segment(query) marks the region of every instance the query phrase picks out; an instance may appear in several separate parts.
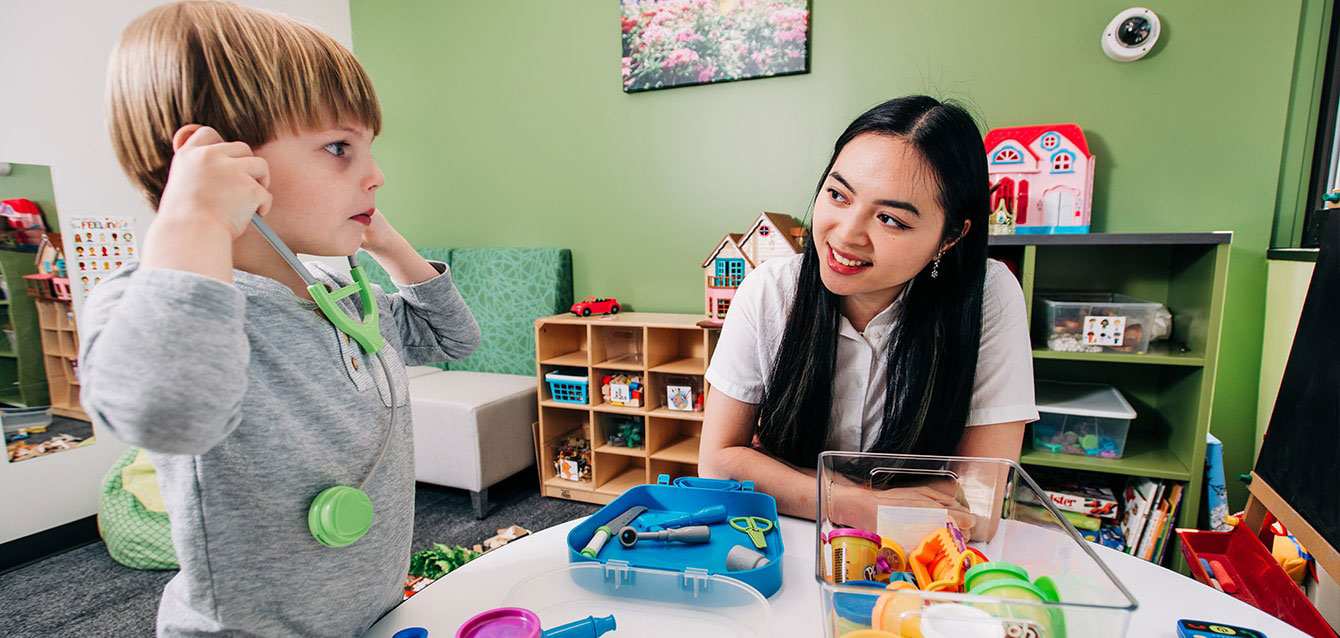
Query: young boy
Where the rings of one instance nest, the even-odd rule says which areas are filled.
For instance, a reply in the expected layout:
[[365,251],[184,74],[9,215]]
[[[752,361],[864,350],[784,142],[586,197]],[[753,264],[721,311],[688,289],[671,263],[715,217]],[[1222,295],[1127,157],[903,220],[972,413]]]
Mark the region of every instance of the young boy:
[[[126,441],[150,450],[165,500],[181,570],[165,587],[158,615],[159,636],[359,636],[399,601],[410,555],[414,489],[412,442],[405,365],[464,358],[479,345],[479,330],[444,264],[424,261],[374,207],[374,193],[385,181],[369,151],[380,126],[380,110],[368,76],[348,50],[314,28],[279,15],[223,2],[188,2],[155,8],[127,27],[110,60],[108,94],[112,138],[121,165],[157,209],[138,268],[125,268],[95,288],[84,309],[82,332],[83,405],[98,423]],[[350,256],[361,247],[373,255],[402,287],[396,295],[376,294],[386,370],[318,310],[297,272],[249,225],[258,212],[294,253]],[[319,537],[308,517],[314,498],[331,486],[359,487],[372,501],[371,529],[358,539]],[[337,288],[351,283],[349,278],[314,264],[318,279]],[[340,302],[355,319],[362,317],[354,298]]]

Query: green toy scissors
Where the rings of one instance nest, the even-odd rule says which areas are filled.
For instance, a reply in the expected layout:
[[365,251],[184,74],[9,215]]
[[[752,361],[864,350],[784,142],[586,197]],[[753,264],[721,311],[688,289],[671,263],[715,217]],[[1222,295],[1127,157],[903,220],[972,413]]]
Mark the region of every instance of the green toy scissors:
[[773,529],[774,525],[770,519],[755,516],[731,517],[728,524],[734,529],[746,533],[757,549],[764,549],[767,545],[764,535]]

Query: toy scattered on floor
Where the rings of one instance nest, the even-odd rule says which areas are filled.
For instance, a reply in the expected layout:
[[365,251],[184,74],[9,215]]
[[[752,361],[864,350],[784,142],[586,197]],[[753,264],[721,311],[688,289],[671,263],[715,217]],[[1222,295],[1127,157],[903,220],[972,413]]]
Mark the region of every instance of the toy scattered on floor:
[[581,437],[567,437],[562,445],[556,450],[555,471],[559,478],[572,481],[591,481],[591,450],[589,440]]
[[729,518],[729,525],[735,530],[746,533],[756,549],[763,549],[768,546],[764,535],[774,528],[773,522],[766,518],[754,516]]
[[630,407],[642,407],[642,384],[640,375],[632,374],[615,374],[613,375],[605,375],[602,379],[601,393],[605,403],[615,406]]
[[14,441],[7,444],[7,450],[9,461],[14,462],[42,456],[49,453],[71,449],[79,446],[85,441],[91,441],[92,439],[82,439],[66,434],[59,434],[45,441],[35,444],[24,443],[23,441]]
[[676,542],[690,544],[700,544],[710,542],[711,537],[710,528],[705,525],[696,525],[651,532],[640,532],[632,526],[625,526],[618,533],[620,544],[626,548],[632,548],[642,541],[649,541]]
[[572,305],[570,311],[574,314],[582,316],[589,316],[594,313],[597,314],[617,314],[620,310],[619,302],[614,298],[599,298],[592,296],[588,296],[581,301]]
[[444,544],[436,543],[434,547],[417,552],[412,555],[409,570],[409,575],[433,579],[438,579],[468,562],[478,557],[482,553],[459,546],[450,547]]
[[[593,616],[546,630],[542,629],[538,616],[530,610],[514,607],[495,609],[483,612],[471,618],[459,628],[455,634],[456,638],[596,638],[617,628],[614,616],[597,617]],[[421,638],[427,636],[426,631]],[[400,637],[398,632],[394,638]]]
[[705,276],[705,313],[708,318],[698,325],[715,326],[722,324],[736,291],[746,275],[768,259],[799,254],[803,248],[805,227],[790,216],[785,214],[764,212],[757,217],[747,232],[741,234],[729,233],[721,239],[702,264]]
[[621,530],[631,524],[631,522],[648,509],[644,506],[634,506],[612,519],[608,524],[598,527],[589,543],[578,553],[589,558],[596,558],[606,542],[616,534],[616,530]]
[[607,437],[607,444],[616,447],[639,448],[643,447],[644,433],[644,427],[640,417],[616,417],[612,422],[612,430]]
[[1182,619],[1177,622],[1178,638],[1266,638],[1265,634],[1256,630],[1205,621]]
[[984,141],[992,190],[990,208],[994,212],[1003,205],[1013,216],[1014,232],[1020,234],[1068,234],[1089,232],[1095,158],[1090,152],[1083,132],[1078,125],[1071,123],[1035,126],[1007,127],[989,130]]

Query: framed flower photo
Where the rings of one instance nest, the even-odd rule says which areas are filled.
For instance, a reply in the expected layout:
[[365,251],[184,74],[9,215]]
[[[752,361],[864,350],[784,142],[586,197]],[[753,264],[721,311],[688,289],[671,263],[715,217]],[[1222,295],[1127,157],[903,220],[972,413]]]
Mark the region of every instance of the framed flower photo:
[[621,0],[622,36],[622,88],[627,93],[730,81],[804,73],[809,72],[809,44],[810,0]]

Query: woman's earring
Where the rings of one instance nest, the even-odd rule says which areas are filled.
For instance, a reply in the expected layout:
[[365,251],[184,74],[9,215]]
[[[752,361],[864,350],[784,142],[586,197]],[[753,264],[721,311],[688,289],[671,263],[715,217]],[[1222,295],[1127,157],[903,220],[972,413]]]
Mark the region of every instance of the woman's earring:
[[931,278],[938,278],[938,268],[940,264],[940,257],[937,256],[933,262],[933,266],[930,275]]

